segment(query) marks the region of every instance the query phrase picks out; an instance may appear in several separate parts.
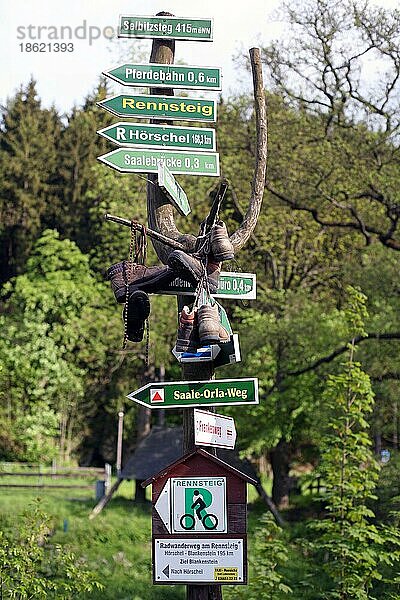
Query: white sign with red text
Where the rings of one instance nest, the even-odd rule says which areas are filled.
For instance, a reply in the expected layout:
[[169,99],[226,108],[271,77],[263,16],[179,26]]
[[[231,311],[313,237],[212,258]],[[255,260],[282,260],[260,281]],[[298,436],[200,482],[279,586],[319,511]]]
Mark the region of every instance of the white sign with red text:
[[195,444],[201,446],[209,446],[233,449],[235,445],[236,437],[236,431],[233,418],[198,409],[194,409],[194,422]]

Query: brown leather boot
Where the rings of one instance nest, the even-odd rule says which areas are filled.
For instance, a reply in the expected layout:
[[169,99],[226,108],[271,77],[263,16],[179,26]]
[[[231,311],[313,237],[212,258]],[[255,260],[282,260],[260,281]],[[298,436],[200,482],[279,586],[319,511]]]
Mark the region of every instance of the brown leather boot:
[[127,339],[133,342],[139,342],[143,340],[145,321],[148,317],[150,313],[150,303],[148,295],[143,290],[134,290],[129,296],[128,301],[123,310],[123,318],[126,325],[126,333]]
[[197,322],[197,311],[195,310],[190,311],[188,306],[184,306],[180,315],[178,331],[175,350],[178,352],[196,352],[200,344]]
[[[204,271],[203,266],[200,260],[195,257],[180,250],[175,250],[168,257],[168,265],[179,277],[188,281],[196,287]],[[218,288],[220,269],[220,264],[216,262],[208,262],[207,267],[207,273],[210,293],[216,293]]]
[[198,325],[200,342],[202,346],[204,345],[217,344],[220,342],[225,342],[229,340],[230,336],[224,327],[220,324],[219,314],[217,305],[212,306],[208,305],[203,305],[198,310]]
[[216,261],[220,262],[228,260],[232,260],[234,257],[234,249],[229,237],[225,223],[222,221],[218,221],[214,226],[211,231],[211,252],[212,256]]
[[175,276],[174,272],[167,266],[154,266],[148,267],[125,260],[111,266],[106,273],[106,277],[111,283],[111,287],[118,303],[124,303],[126,295],[126,285],[128,284],[130,294],[135,290],[141,290],[150,293],[158,291],[165,285],[171,282]]

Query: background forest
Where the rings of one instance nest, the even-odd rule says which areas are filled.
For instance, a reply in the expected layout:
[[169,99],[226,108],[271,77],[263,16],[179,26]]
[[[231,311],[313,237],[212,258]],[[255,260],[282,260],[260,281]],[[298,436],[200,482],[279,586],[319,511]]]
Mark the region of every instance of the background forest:
[[[302,597],[307,598],[400,598],[398,562],[399,435],[400,323],[399,298],[400,236],[400,12],[377,8],[366,2],[311,0],[281,6],[289,35],[262,49],[269,129],[267,180],[261,216],[252,238],[230,269],[257,273],[257,299],[246,304],[222,301],[241,344],[242,363],[218,370],[217,377],[259,377],[260,405],[224,409],[236,419],[239,451],[272,479],[272,498],[291,527],[279,530],[269,517],[259,517],[254,533],[254,578],[248,589],[229,590],[229,597],[260,598]],[[105,279],[106,268],[128,256],[129,230],[103,220],[105,212],[146,223],[146,181],[140,176],[118,174],[95,159],[113,148],[95,132],[116,120],[95,103],[110,94],[103,79],[82,104],[64,116],[42,106],[33,80],[25,82],[2,110],[0,132],[0,460],[102,466],[106,461],[115,464],[118,411],[125,410],[124,450],[127,457],[150,422],[143,424],[137,408],[125,396],[165,369],[165,381],[180,380],[180,369],[171,352],[175,339],[176,297],[152,295],[150,323],[150,368],[145,368],[145,342],[122,349],[122,314]],[[250,195],[255,155],[255,125],[251,95],[219,98],[216,128],[222,175],[230,184],[221,215],[232,233],[240,223]],[[177,177],[192,205],[191,218],[176,217],[180,230],[195,234],[209,207],[209,194],[216,184],[210,177]],[[288,551],[302,557],[301,576],[294,567],[287,582]],[[305,493],[317,476],[323,485],[317,500]],[[166,424],[180,424],[180,411],[166,411]],[[246,56],[237,56],[237,69],[249,69]],[[322,563],[325,576],[312,579]],[[150,252],[148,264],[156,264],[155,252]]]

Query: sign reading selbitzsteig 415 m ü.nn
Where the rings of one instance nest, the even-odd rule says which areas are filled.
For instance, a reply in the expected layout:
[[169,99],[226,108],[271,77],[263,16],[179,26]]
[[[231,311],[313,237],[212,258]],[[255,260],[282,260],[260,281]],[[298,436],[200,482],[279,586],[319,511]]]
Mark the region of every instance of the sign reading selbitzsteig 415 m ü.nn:
[[121,15],[119,21],[118,37],[123,38],[160,38],[175,39],[197,41],[213,41],[213,23],[212,19],[200,19],[165,16],[141,16]]
[[127,64],[127,63],[103,72],[104,75],[114,80],[123,85],[137,87],[178,88],[190,89],[221,90],[221,76],[220,69],[215,67],[179,66],[172,64],[162,64],[158,63],[144,64]]

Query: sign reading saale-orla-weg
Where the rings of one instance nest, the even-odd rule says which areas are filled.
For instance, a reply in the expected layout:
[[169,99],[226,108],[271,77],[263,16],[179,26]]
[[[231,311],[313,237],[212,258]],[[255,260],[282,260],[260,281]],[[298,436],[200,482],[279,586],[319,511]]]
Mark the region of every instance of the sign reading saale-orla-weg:
[[158,96],[135,95],[119,94],[97,102],[97,105],[120,117],[132,117],[145,119],[150,118],[162,118],[168,120],[200,121],[215,122],[217,119],[217,108],[215,100],[186,98],[172,96],[168,97]]
[[177,174],[198,175],[219,176],[219,154],[214,152],[182,152],[166,150],[144,149],[119,148],[97,158],[102,162],[115,169],[120,172],[127,173],[139,172],[150,173],[157,173],[159,162],[163,161],[172,174]]
[[258,404],[258,378],[242,378],[240,379],[226,379],[206,381],[189,381],[150,383],[127,395],[129,399],[150,408],[178,408],[188,406],[240,405],[245,404]]
[[185,127],[179,126],[123,122],[119,122],[96,131],[98,134],[120,146],[132,147],[177,148],[198,151],[215,151],[215,130],[208,128]]
[[220,69],[215,67],[181,66],[170,64],[151,63],[149,64],[124,64],[103,72],[104,75],[114,80],[123,85],[137,87],[178,88],[214,90],[221,90],[221,76]]
[[213,19],[187,18],[168,16],[146,16],[120,15],[118,37],[123,38],[160,38],[175,39],[195,41],[213,41]]

